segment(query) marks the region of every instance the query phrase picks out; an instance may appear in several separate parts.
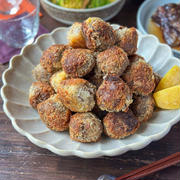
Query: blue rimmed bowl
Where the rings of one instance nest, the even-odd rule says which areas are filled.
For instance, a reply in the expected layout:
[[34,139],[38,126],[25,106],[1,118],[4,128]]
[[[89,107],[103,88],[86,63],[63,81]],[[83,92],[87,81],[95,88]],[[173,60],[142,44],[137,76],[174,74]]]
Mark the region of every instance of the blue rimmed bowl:
[[[179,3],[179,0],[147,0],[143,2],[138,10],[137,17],[137,24],[138,30],[144,34],[148,34],[148,24],[151,17],[158,7],[164,5],[164,4],[173,3]],[[180,51],[175,49],[172,49],[173,52],[175,56],[180,58]]]

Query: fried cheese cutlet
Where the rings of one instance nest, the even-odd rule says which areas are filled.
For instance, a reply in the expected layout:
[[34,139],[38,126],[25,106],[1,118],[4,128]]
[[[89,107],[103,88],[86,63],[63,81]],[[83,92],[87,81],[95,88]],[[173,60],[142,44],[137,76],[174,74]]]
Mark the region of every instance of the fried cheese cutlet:
[[47,99],[52,95],[55,93],[53,89],[48,83],[44,82],[36,81],[38,82],[33,82],[29,90],[29,102],[32,107],[36,109],[38,104],[43,101]]
[[119,139],[124,138],[135,133],[139,127],[139,122],[136,118],[134,114],[133,114],[131,110],[126,111],[128,112],[111,112],[106,115],[103,120],[104,130],[105,134],[110,137],[115,139]]
[[97,118],[94,114],[90,112],[85,112],[87,113],[77,113],[71,116],[69,126],[69,132],[71,139],[75,140],[76,141],[87,143],[92,142],[97,142],[100,138],[103,131],[103,127],[100,119]]
[[95,59],[94,55],[92,51],[87,49],[69,49],[64,51],[61,61],[62,67],[64,71],[68,76],[76,78],[77,77],[82,77],[89,73],[93,68],[95,64]]
[[127,111],[129,106],[132,102],[132,94],[130,89],[126,83],[118,76],[114,75],[107,75],[98,89],[96,93],[96,98],[97,104],[101,110],[105,110],[109,112],[116,112],[123,111]]
[[44,101],[39,104],[38,103],[37,109],[41,119],[46,125],[49,128],[55,131],[64,131],[68,129],[69,125],[70,118],[71,112],[71,111],[64,106],[61,101],[59,97],[59,95],[55,94],[56,95],[52,95],[51,97]]
[[49,73],[53,73],[62,69],[61,62],[62,55],[65,49],[69,48],[69,46],[61,44],[56,44],[49,47],[49,48],[44,51],[40,59],[40,63],[42,67],[48,71]]
[[82,30],[82,23],[78,22],[75,22],[70,28],[70,29],[67,34],[68,43],[71,47],[76,48],[86,48],[86,45]]
[[92,84],[88,82],[88,81],[84,79],[78,78],[75,79],[71,78],[72,79],[67,79],[62,81],[59,85],[57,89],[57,91],[63,104],[69,109],[72,111],[77,112],[87,112],[92,110],[95,104],[95,97],[94,99],[96,87]]
[[138,95],[137,97],[136,94],[133,98],[133,103],[131,104],[131,108],[134,114],[137,118],[139,122],[144,122],[150,119],[152,116],[154,110],[155,104],[154,98],[153,98],[152,94],[147,95],[149,96],[142,96]]
[[141,95],[145,96],[149,94],[154,90],[155,86],[155,80],[154,73],[152,68],[149,64],[145,62],[144,58],[138,55],[133,55],[129,57],[130,63],[130,64],[127,68],[122,77],[124,80],[128,85],[134,94]]
[[87,19],[83,22],[82,28],[83,34],[83,35],[85,39],[86,45],[88,49],[101,51],[106,49],[114,45],[115,43],[115,35],[113,29],[111,25],[104,21],[100,18],[96,17],[91,17]]
[[55,73],[51,76],[50,81],[49,81],[51,86],[52,86],[56,93],[57,93],[57,89],[61,81],[66,80],[64,79],[68,79],[68,78],[67,74],[63,71],[59,71]]
[[52,73],[50,73],[45,69],[40,65],[42,64],[38,64],[32,71],[32,74],[35,80],[44,82],[48,82],[50,78],[52,75]]
[[118,30],[117,28],[114,32],[115,32],[116,40],[116,45],[123,49],[128,55],[133,55],[137,50],[138,35],[136,30],[137,29],[133,27],[129,28],[122,26],[120,26]]
[[122,74],[125,70],[129,64],[129,60],[126,53],[125,54],[124,50],[119,47],[115,46],[104,51],[99,53],[97,57],[97,65],[100,70],[105,74],[115,74],[121,76]]

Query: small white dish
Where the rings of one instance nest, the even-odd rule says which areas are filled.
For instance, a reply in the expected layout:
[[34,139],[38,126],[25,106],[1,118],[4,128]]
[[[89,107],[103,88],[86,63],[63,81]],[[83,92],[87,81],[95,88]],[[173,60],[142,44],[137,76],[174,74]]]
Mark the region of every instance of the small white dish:
[[[172,3],[179,3],[179,0],[148,0],[144,1],[141,5],[138,10],[137,17],[137,26],[140,32],[142,32],[144,34],[148,34],[148,26],[149,20],[159,6],[161,6],[165,4]],[[180,51],[175,49],[172,49],[173,52],[176,57],[180,57]]]
[[[31,72],[34,67],[38,64],[43,51],[53,44],[60,43],[67,43],[66,35],[69,28],[57,28],[51,33],[42,35],[32,44],[27,46],[22,49],[20,55],[14,56],[11,60],[8,69],[3,74],[3,86],[1,90],[1,95],[4,102],[3,107],[6,114],[11,120],[13,127],[21,134],[25,136],[33,143],[40,147],[45,148],[59,155],[66,156],[75,155],[84,158],[93,158],[103,156],[113,156],[122,154],[130,150],[137,150],[143,148],[153,141],[158,140],[167,134],[173,124],[177,123],[180,119],[180,110],[161,110],[154,113],[152,119],[142,125],[138,131],[133,135],[121,140],[117,140],[104,137],[98,142],[88,144],[76,142],[71,140],[67,132],[58,133],[48,129],[40,119],[38,113],[29,105],[28,96],[29,87],[34,80]],[[137,53],[144,57],[146,61],[152,65],[155,72],[159,73],[162,77],[172,66],[176,65],[180,66],[180,62],[177,58],[173,57],[172,52],[170,47],[164,44],[159,43],[158,39],[152,35],[143,35],[139,32],[138,49]],[[119,25],[111,25],[116,29]]]

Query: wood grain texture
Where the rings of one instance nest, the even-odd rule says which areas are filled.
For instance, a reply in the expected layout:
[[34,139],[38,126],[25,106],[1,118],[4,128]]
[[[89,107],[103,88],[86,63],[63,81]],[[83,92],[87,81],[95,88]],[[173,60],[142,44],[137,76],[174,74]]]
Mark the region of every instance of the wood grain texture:
[[[83,159],[76,157],[64,157],[58,156],[45,149],[40,148],[34,145],[25,137],[24,137],[14,130],[10,121],[4,113],[2,106],[2,99],[0,99],[0,180],[96,180],[99,175],[106,174],[111,174],[115,176],[119,176],[139,167],[141,167],[180,150],[180,122],[172,127],[171,131],[162,139],[156,142],[151,143],[150,145],[143,149],[138,151],[132,151],[128,152],[123,155],[114,157],[103,157],[95,159]],[[142,0],[128,0],[122,11],[114,18],[109,22],[130,26],[136,26],[136,12]],[[180,166],[179,164],[142,179],[155,180],[179,180],[180,174]],[[51,31],[56,27],[67,26],[52,19],[42,10],[43,16],[41,19],[41,24],[42,24]],[[0,77],[4,70],[8,67],[8,64],[4,65],[0,65]],[[2,81],[0,81],[0,86],[2,86]]]

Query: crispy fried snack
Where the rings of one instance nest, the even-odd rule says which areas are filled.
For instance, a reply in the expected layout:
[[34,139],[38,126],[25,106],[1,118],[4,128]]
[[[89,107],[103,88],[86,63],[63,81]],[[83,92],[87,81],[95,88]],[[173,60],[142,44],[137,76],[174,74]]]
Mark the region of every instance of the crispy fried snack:
[[134,93],[138,95],[142,95],[145,96],[149,94],[154,90],[155,86],[155,78],[154,76],[152,67],[147,63],[145,61],[143,57],[136,55],[130,56],[130,62],[131,62],[127,69],[123,75],[123,78],[133,92]]
[[87,49],[69,49],[65,51],[64,51],[62,59],[61,58],[62,67],[64,71],[68,76],[73,77],[82,77],[89,73],[93,68],[95,64],[95,58],[92,51]]
[[69,45],[74,48],[86,48],[86,45],[82,30],[82,23],[76,22],[70,27],[70,29],[67,34],[67,37]]
[[87,81],[88,80],[78,78],[76,79],[71,79],[63,80],[59,85],[57,89],[58,89],[58,93],[62,102],[66,107],[72,111],[77,112],[87,112],[92,110],[95,104],[95,98],[94,100],[95,91],[96,87],[92,84]]
[[52,75],[52,73],[50,73],[45,69],[40,65],[42,64],[38,64],[32,71],[32,74],[33,76],[37,81],[48,82],[50,78]]
[[128,112],[116,112],[108,113],[103,120],[104,130],[105,134],[110,137],[115,139],[119,139],[124,138],[135,133],[139,127],[140,124],[130,109]]
[[126,53],[125,54],[124,50],[116,46],[114,46],[98,54],[97,59],[97,65],[100,70],[105,74],[116,74],[120,76],[125,70],[129,64],[129,60]]
[[44,82],[36,81],[38,82],[33,82],[29,90],[29,103],[30,103],[32,107],[36,109],[38,104],[43,101],[47,99],[52,95],[54,94],[54,90],[52,88],[48,83]]
[[69,125],[69,131],[71,139],[73,139],[73,140],[86,143],[91,142],[96,142],[100,139],[103,129],[103,127],[101,123],[101,119],[100,121],[93,113],[88,112],[86,113],[77,113],[71,116],[70,122]]
[[47,50],[44,51],[42,56],[40,60],[40,62],[41,66],[45,69],[50,73],[53,73],[57,71],[61,70],[62,66],[61,65],[61,58],[63,53],[65,49],[69,48],[69,46],[61,44],[58,44],[50,46]]
[[136,29],[133,27],[129,28],[122,26],[120,26],[119,29],[115,30],[116,40],[116,45],[120,47],[129,55],[131,55],[135,53],[137,49],[138,35]]
[[68,78],[67,74],[63,71],[59,71],[55,73],[51,76],[50,81],[50,83],[53,88],[55,91],[56,93],[57,91],[57,87],[59,86],[60,82]]
[[107,76],[106,76],[103,82],[98,89],[96,93],[96,96],[97,104],[101,110],[105,110],[109,112],[116,112],[123,111],[127,111],[129,106],[132,102],[132,95],[131,91],[128,86],[122,79],[117,76],[113,75],[109,75]]
[[133,99],[134,99],[132,105],[131,103],[131,108],[134,114],[137,118],[139,122],[143,122],[149,120],[152,116],[154,110],[155,104],[152,94],[151,94],[147,96],[134,96]]
[[39,104],[38,103],[37,109],[41,119],[46,125],[49,128],[55,131],[64,131],[68,129],[71,112],[71,111],[64,106],[61,101],[59,97],[59,95],[55,94],[56,95],[52,95],[51,97],[44,101]]
[[113,29],[110,24],[109,24],[101,19],[96,17],[89,18],[83,22],[82,28],[83,34],[85,38],[86,44],[87,47],[92,50],[96,50],[101,51],[106,49],[109,47],[113,46],[115,43],[115,35]]

